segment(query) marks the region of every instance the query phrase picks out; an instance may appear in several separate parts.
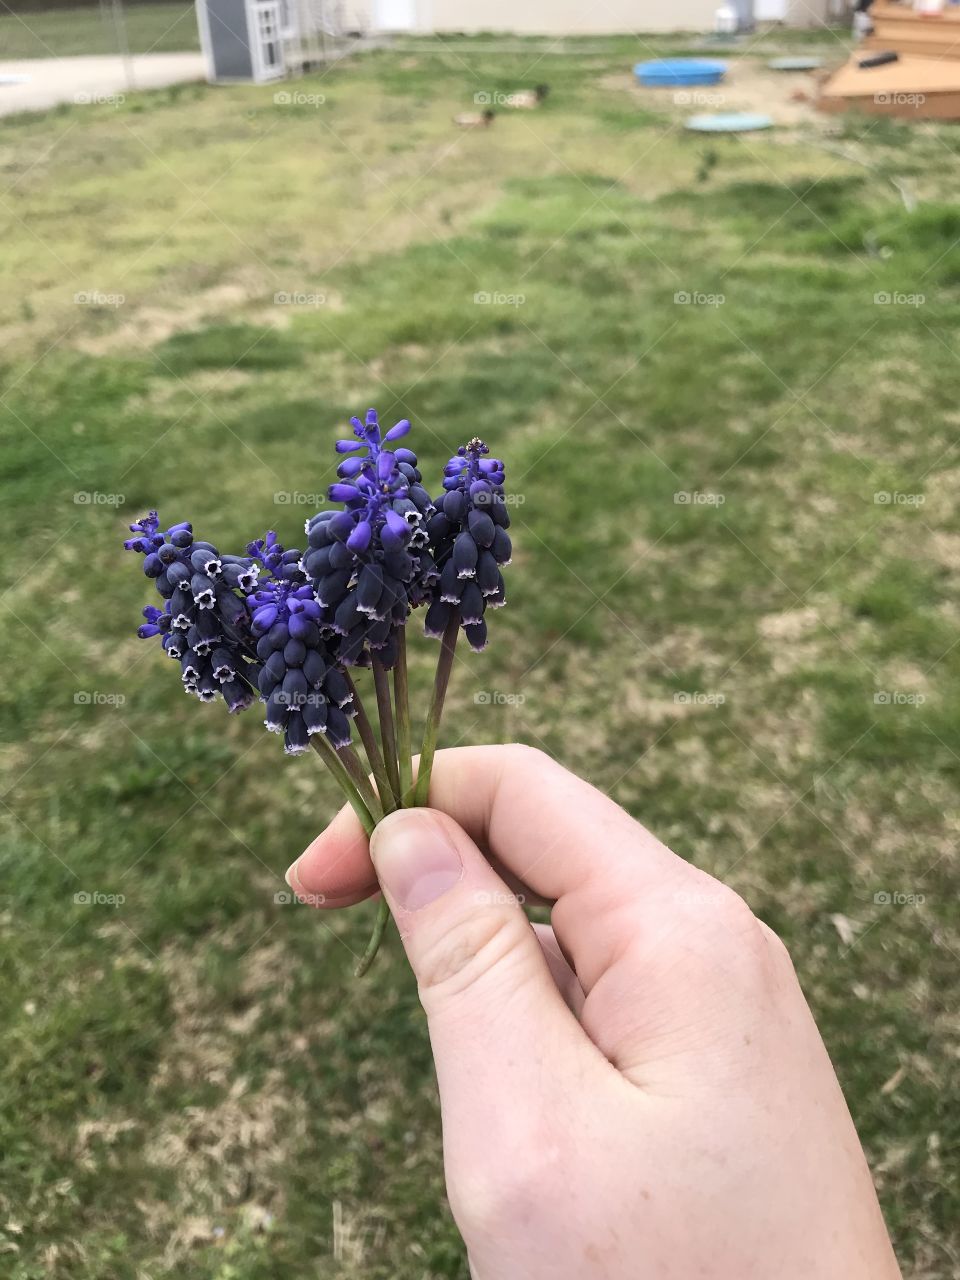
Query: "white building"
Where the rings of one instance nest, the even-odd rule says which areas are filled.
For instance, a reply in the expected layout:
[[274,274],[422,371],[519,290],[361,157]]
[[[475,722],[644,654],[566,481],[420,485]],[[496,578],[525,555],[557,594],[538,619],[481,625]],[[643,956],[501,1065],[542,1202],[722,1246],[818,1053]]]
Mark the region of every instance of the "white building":
[[[451,0],[346,0],[341,9],[348,28],[362,32],[469,33],[487,32],[526,35],[577,35],[712,30],[719,0],[575,0]],[[731,0],[734,8],[758,21],[781,21],[793,26],[817,26],[846,12],[846,0]]]

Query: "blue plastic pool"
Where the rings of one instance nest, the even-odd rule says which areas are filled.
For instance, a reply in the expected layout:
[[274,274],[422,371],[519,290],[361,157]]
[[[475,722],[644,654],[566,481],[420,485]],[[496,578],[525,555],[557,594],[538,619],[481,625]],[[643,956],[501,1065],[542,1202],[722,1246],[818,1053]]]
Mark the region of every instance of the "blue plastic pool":
[[650,87],[670,87],[690,85],[707,85],[719,83],[727,71],[726,64],[718,61],[692,58],[677,58],[642,62],[635,65],[634,74],[642,85]]

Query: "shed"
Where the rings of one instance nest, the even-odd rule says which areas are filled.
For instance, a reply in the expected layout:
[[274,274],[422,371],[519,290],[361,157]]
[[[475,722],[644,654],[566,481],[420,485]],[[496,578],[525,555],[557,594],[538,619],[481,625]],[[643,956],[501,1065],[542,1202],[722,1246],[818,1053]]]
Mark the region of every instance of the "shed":
[[197,0],[197,15],[201,44],[207,64],[207,78],[211,81],[265,81],[282,77],[285,73],[281,36],[280,0]]
[[322,61],[326,55],[328,38],[338,37],[337,5],[326,0],[197,0],[197,16],[201,45],[206,59],[208,80],[212,82],[248,81],[266,82],[299,72]]

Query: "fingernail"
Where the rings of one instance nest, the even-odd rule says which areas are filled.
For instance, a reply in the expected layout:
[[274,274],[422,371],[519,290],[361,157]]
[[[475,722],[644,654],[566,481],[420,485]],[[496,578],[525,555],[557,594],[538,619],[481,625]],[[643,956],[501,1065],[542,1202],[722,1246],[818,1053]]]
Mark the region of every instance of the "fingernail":
[[298,867],[303,855],[300,855],[291,865],[285,873],[285,880],[289,887],[298,895],[303,895],[304,891],[298,875]]
[[377,826],[371,839],[370,851],[381,884],[396,904],[408,911],[417,911],[435,901],[462,879],[463,867],[458,851],[444,828],[434,817],[402,810],[390,816]]

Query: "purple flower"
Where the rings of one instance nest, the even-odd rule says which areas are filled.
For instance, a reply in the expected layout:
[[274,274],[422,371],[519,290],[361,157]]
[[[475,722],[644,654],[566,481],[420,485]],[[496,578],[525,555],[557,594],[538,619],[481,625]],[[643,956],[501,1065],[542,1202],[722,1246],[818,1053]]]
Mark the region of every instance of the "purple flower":
[[416,465],[416,455],[407,448],[388,448],[408,433],[411,424],[404,419],[382,435],[376,411],[370,409],[364,422],[353,418],[354,438],[337,441],[337,454],[349,455],[338,466],[339,481],[329,487],[330,500],[343,504],[342,511],[326,510],[307,521],[308,546],[301,567],[312,583],[322,611],[321,624],[340,638],[338,654],[345,666],[369,664],[371,652],[388,668],[394,664],[397,654],[397,629],[404,625],[411,609],[425,602],[437,575],[424,524],[435,510]]
[[456,610],[470,646],[478,652],[487,644],[486,610],[505,604],[505,589],[501,569],[511,561],[511,540],[506,531],[510,522],[503,491],[505,472],[503,461],[488,457],[488,446],[476,437],[463,446],[444,468],[444,495],[438,500],[437,510],[426,526],[440,579],[433,588],[424,626],[427,636],[441,637]]
[[266,707],[265,724],[270,731],[283,733],[286,753],[296,754],[306,750],[311,735],[322,731],[335,748],[349,745],[351,735],[348,717],[352,712],[353,696],[330,638],[323,634],[320,625],[322,610],[300,566],[301,552],[282,548],[272,530],[261,540],[250,544],[248,551],[262,566],[267,575],[247,598],[258,658],[262,664],[257,684]]
[[159,635],[164,652],[180,663],[182,681],[186,690],[208,703],[221,696],[231,712],[242,710],[254,700],[252,685],[258,672],[249,651],[250,621],[245,602],[237,592],[252,590],[257,580],[258,567],[248,558],[221,555],[212,544],[195,540],[190,523],[178,523],[161,532],[156,511],[129,526],[135,536],[124,541],[124,548],[144,555],[143,570],[165,602],[162,610],[150,605],[142,611],[145,621],[137,630],[142,639]]

